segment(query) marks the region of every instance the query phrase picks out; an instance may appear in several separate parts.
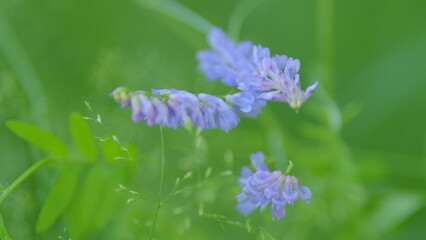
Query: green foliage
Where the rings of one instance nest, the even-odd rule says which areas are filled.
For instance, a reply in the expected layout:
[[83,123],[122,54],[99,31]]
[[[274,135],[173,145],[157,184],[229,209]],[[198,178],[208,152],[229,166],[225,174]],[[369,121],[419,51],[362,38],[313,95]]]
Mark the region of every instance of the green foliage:
[[6,123],[9,129],[21,138],[38,147],[42,150],[48,153],[61,158],[68,158],[68,151],[64,143],[50,133],[31,124],[23,122],[10,120]]
[[[115,190],[117,184],[127,182],[125,175],[130,173],[126,164],[119,161],[132,159],[131,154],[134,150],[129,150],[120,143],[117,136],[112,135],[108,138],[97,138],[101,140],[102,152],[105,158],[109,163],[98,161],[96,142],[89,124],[78,114],[71,114],[69,118],[70,131],[74,143],[84,160],[71,159],[71,161],[60,162],[61,172],[49,192],[37,220],[36,231],[43,232],[50,228],[62,217],[69,221],[74,238],[78,239],[95,228],[100,228],[106,224],[117,203],[121,199]],[[49,153],[61,157],[65,157],[69,154],[66,146],[50,133],[33,125],[16,121],[7,121],[8,127],[19,136]],[[16,182],[20,183],[41,165],[37,163],[19,178],[1,195],[2,199],[17,187]],[[44,164],[49,158],[39,162]],[[98,119],[96,122],[104,127]],[[7,234],[4,229],[3,234]],[[83,180],[80,179],[83,174]]]
[[76,194],[76,197],[70,210],[68,214],[70,215],[71,230],[75,238],[79,239],[93,227],[94,219],[98,218],[97,217],[97,208],[99,205],[99,203],[103,201],[103,197],[105,181],[104,172],[101,166],[95,166],[88,170],[84,178],[83,178],[81,187]]
[[123,197],[118,194],[116,190],[118,182],[126,183],[127,181],[124,175],[131,173],[125,170],[128,168],[121,166],[123,165],[118,164],[111,168],[103,168],[102,183],[103,183],[101,195],[96,204],[95,213],[92,225],[98,229],[102,229],[110,218],[112,213],[117,211],[118,202],[123,201]]
[[[183,129],[177,131],[165,129],[166,156],[163,201],[154,237],[159,240],[170,239],[423,239],[426,217],[424,204],[426,145],[425,81],[426,29],[418,24],[426,21],[424,1],[274,1],[228,0],[206,1],[193,0],[171,1],[142,0],[134,1],[47,1],[43,4],[29,0],[13,1],[0,1],[0,153],[0,185],[4,194],[11,185],[14,190],[1,205],[1,212],[12,239],[79,239],[86,240],[145,239],[151,227],[156,202],[144,199],[157,196],[160,176],[160,142],[157,129],[131,123],[129,109],[120,109],[107,95],[115,87],[122,85],[138,90],[173,88],[205,93],[226,94],[229,88],[218,82],[209,82],[196,71],[195,52],[207,48],[204,31],[212,24],[229,30],[234,37],[270,47],[272,52],[300,58],[302,65],[300,73],[302,87],[317,80],[321,87],[296,115],[281,103],[269,103],[257,119],[243,119],[238,128],[226,134],[218,131],[206,131],[194,136]],[[262,213],[256,212],[246,220],[235,211],[235,195],[239,193],[238,178],[241,167],[250,165],[248,155],[258,151],[265,151],[270,168],[285,171],[289,159],[295,163],[292,173],[313,192],[312,203],[289,206],[286,219],[278,222],[271,221],[269,208]],[[65,161],[81,168],[72,198],[68,191],[62,198],[71,197],[70,203],[57,202],[49,207],[51,225],[36,234],[34,222],[44,208],[58,181],[56,170],[69,168]],[[20,137],[55,157],[68,159],[36,173],[24,185],[9,184],[42,157],[42,153],[27,147],[2,124],[8,119],[25,119],[39,126],[13,121],[7,122],[7,126]],[[102,119],[95,113],[89,118],[93,133],[79,115],[68,116],[70,112],[86,110],[82,100],[88,100],[89,111],[97,110]],[[119,183],[138,193],[115,192]],[[68,148],[55,137],[37,127],[46,127],[67,143]],[[5,227],[0,225],[0,238],[5,238]]]
[[88,120],[83,119],[79,114],[71,114],[69,118],[70,132],[73,139],[74,143],[82,156],[89,162],[95,161],[97,157],[97,153],[96,144],[92,131],[87,121]]
[[81,169],[80,167],[74,164],[65,164],[63,168],[56,181],[52,187],[45,201],[42,209],[39,215],[36,227],[36,231],[39,232],[44,231],[54,224],[58,219],[65,211],[74,198],[74,194],[76,190],[78,182]]
[[118,157],[124,157],[120,148],[115,142],[106,140],[105,141],[101,141],[100,143],[102,151],[103,154],[106,159],[112,162],[116,160],[115,158]]
[[[378,236],[383,236],[387,232],[395,228],[405,221],[418,211],[425,206],[425,200],[423,195],[413,193],[401,192],[384,195],[378,205],[377,209],[372,213],[368,223],[368,225],[374,233]],[[384,215],[387,218],[383,218]]]

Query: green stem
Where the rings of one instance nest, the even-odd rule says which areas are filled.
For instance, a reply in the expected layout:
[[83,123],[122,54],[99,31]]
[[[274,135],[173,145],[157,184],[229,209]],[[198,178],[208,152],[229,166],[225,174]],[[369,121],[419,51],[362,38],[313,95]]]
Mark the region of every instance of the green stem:
[[231,37],[235,40],[237,41],[238,40],[241,27],[245,19],[255,10],[262,4],[267,0],[259,0],[255,1],[251,0],[242,0],[237,6],[234,10],[230,17],[228,25],[228,32]]
[[293,168],[294,166],[293,162],[290,160],[289,159],[289,164],[286,170],[285,175],[289,175],[289,174]]
[[163,14],[173,18],[186,24],[203,33],[207,34],[213,26],[212,24],[202,17],[188,8],[181,4],[175,1],[171,0],[136,0],[141,6],[149,8],[159,12]]
[[46,121],[45,116],[48,110],[46,96],[42,88],[41,81],[38,77],[34,68],[23,46],[19,44],[19,41],[10,26],[4,13],[0,10],[0,51],[9,63],[14,72],[16,73],[19,79],[21,86],[28,97],[28,101],[30,104],[32,113],[37,124],[46,128],[49,127]]
[[317,0],[317,36],[318,66],[317,75],[321,84],[317,91],[319,96],[321,96],[327,106],[326,111],[330,128],[336,132],[341,131],[342,123],[341,112],[334,100],[335,94],[333,85],[334,77],[333,75],[334,71],[334,20],[335,16],[334,5],[334,0]]
[[317,0],[317,42],[319,69],[320,82],[327,94],[332,97],[334,96],[333,81],[334,49],[334,0]]
[[5,240],[12,240],[12,238],[10,237],[8,233],[1,214],[0,212],[0,239]]
[[47,164],[48,164],[55,161],[54,160],[50,158],[46,158],[39,161],[33,165],[22,174],[5,190],[4,191],[0,197],[0,206],[2,203],[6,198],[8,196],[21,184],[29,177],[35,172],[42,167]]
[[160,184],[157,199],[157,205],[153,218],[151,230],[148,239],[152,239],[156,224],[158,216],[159,209],[162,207],[161,195],[163,187],[164,180],[164,176],[165,156],[164,137],[164,136],[162,127],[160,126],[161,147],[161,165]]

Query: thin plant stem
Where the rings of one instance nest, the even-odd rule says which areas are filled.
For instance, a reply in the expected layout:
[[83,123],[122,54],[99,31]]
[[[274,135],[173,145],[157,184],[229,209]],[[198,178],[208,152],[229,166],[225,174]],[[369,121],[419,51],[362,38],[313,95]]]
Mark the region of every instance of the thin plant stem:
[[184,23],[193,28],[199,31],[199,32],[207,34],[213,26],[211,23],[198,14],[176,1],[172,0],[137,0],[137,3],[144,7],[152,9],[161,13],[177,20]]
[[243,23],[248,16],[262,4],[267,1],[265,0],[242,0],[235,8],[230,17],[228,25],[228,32],[231,37],[235,40],[237,41],[239,38],[239,34]]
[[20,43],[7,20],[7,18],[2,10],[0,8],[0,52],[3,54],[13,70],[17,75],[21,85],[28,98],[28,101],[31,106],[31,112],[37,124],[45,128],[49,127],[45,119],[48,110],[47,103],[47,99],[42,87],[41,81],[37,74],[24,48]]
[[294,166],[293,162],[290,160],[289,159],[289,164],[286,170],[285,175],[289,175]]
[[10,237],[8,233],[1,214],[0,212],[0,239],[5,240],[12,240],[12,238]]
[[197,174],[197,179],[198,183],[201,183],[201,170],[200,153],[200,148],[202,139],[201,138],[201,132],[199,128],[197,128],[194,133],[194,161],[196,165]]
[[0,206],[2,203],[6,198],[8,196],[21,184],[29,177],[35,172],[42,167],[50,163],[56,161],[50,158],[46,158],[39,161],[33,165],[22,174],[5,190],[4,191],[0,197]]
[[334,96],[334,90],[332,86],[333,82],[334,46],[334,0],[326,0],[322,1],[318,0],[316,8],[317,10],[317,42],[319,69],[319,74],[321,78],[321,83],[326,93],[332,97]]
[[159,209],[162,207],[161,195],[163,187],[164,180],[164,176],[165,156],[164,138],[163,129],[160,125],[160,129],[161,147],[161,165],[160,184],[157,199],[157,204],[153,218],[152,225],[148,239],[152,239],[156,224],[158,216]]
[[335,15],[334,4],[334,0],[327,0],[321,1],[317,0],[317,44],[318,58],[317,75],[319,78],[321,84],[317,91],[319,96],[321,96],[324,102],[327,106],[326,110],[329,122],[329,127],[336,132],[340,131],[342,127],[342,119],[340,110],[335,101],[334,102],[335,94],[333,85],[334,77],[334,27],[334,21]]

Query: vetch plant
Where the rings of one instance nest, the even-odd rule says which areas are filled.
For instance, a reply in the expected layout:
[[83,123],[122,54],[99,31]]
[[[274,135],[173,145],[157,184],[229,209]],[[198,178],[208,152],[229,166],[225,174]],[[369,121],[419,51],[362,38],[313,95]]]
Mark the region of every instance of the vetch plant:
[[[161,138],[161,167],[160,184],[157,199],[157,205],[152,222],[149,239],[152,238],[157,221],[158,213],[164,202],[161,198],[164,180],[164,170],[165,164],[163,127],[174,128],[196,126],[201,130],[220,129],[226,132],[236,127],[240,120],[240,116],[255,118],[261,111],[268,101],[286,102],[297,112],[317,88],[317,81],[305,91],[301,90],[301,86],[299,78],[300,61],[283,55],[271,56],[269,49],[254,45],[250,42],[237,43],[227,37],[225,33],[219,28],[212,28],[208,36],[208,41],[212,49],[199,52],[197,56],[199,63],[199,69],[210,81],[220,80],[225,84],[233,88],[234,93],[224,96],[215,96],[203,93],[195,94],[183,90],[169,89],[145,91],[130,91],[124,87],[117,87],[110,95],[123,108],[132,107],[132,121],[137,122],[145,120],[148,126],[159,125]],[[251,156],[251,161],[257,172],[253,173],[248,167],[243,168],[239,181],[243,192],[237,196],[238,203],[237,210],[243,215],[247,216],[260,206],[261,211],[271,204],[272,219],[277,220],[285,217],[284,207],[289,204],[293,205],[299,198],[306,202],[311,200],[311,192],[309,188],[300,185],[296,177],[288,175],[292,167],[292,162],[284,175],[281,171],[270,172],[264,161],[264,154],[260,152]],[[203,215],[203,204],[200,202],[201,215]]]
[[[8,24],[26,14],[0,13],[0,57],[3,61],[0,68],[0,103],[7,104],[0,108],[0,122],[5,122],[9,130],[0,128],[4,153],[1,160],[0,207],[0,239],[104,239],[298,239],[337,238],[372,239],[390,236],[422,235],[417,223],[422,221],[423,188],[415,163],[394,169],[401,157],[419,162],[421,158],[421,144],[408,145],[388,152],[391,143],[375,137],[364,143],[370,132],[380,135],[378,120],[391,113],[389,109],[368,118],[372,124],[359,124],[366,121],[365,115],[381,106],[351,102],[350,98],[367,97],[361,83],[351,97],[343,97],[360,71],[347,71],[353,63],[335,64],[344,53],[356,60],[358,55],[334,42],[342,38],[334,28],[339,26],[338,13],[343,7],[330,0],[298,9],[300,5],[283,1],[247,0],[201,3],[197,1],[159,0],[138,0],[127,2],[110,1],[76,14],[85,5],[53,6],[68,17],[54,21],[41,21],[46,36],[59,51],[50,51],[48,55],[35,54],[43,41],[28,45],[26,24]],[[74,105],[75,97],[83,94],[97,102],[116,100],[124,109],[118,114],[110,109],[110,104],[101,105],[103,119],[85,102],[92,116],[72,114],[67,122],[61,120]],[[383,71],[383,60],[395,56],[370,50],[369,57],[378,60],[365,65],[379,76]],[[59,71],[47,72],[53,61],[58,68],[65,64],[76,74],[64,75]],[[222,30],[190,9],[199,9],[210,19],[220,19]],[[76,39],[74,28],[90,35],[69,46],[68,40]],[[51,19],[51,7],[36,8],[38,15]],[[296,55],[284,55],[283,49],[288,49],[300,56],[308,54],[316,59],[297,59]],[[110,100],[105,96],[116,86],[118,78],[123,80],[119,85],[135,88],[119,87],[112,91]],[[334,86],[336,76],[341,76],[344,71],[346,80]],[[96,24],[79,25],[96,15]],[[287,103],[295,112],[304,111],[299,116],[287,111]],[[351,126],[345,125],[360,113],[360,117]],[[65,28],[61,38],[52,30]],[[322,85],[303,77],[314,76]],[[193,79],[196,69],[203,80]],[[306,62],[310,61],[310,69],[299,67]],[[405,96],[392,95],[395,103]],[[4,7],[13,11],[16,7],[6,3]],[[372,15],[384,17],[379,11],[372,11]],[[74,87],[61,83],[75,81]],[[299,20],[283,23],[282,19],[295,19]],[[297,170],[288,159],[295,159]],[[162,25],[154,22],[163,16]],[[346,33],[355,33],[357,28],[351,28]],[[54,101],[58,94],[62,96],[61,101]],[[237,129],[242,120],[248,123]],[[119,122],[118,126],[110,126],[111,122]],[[205,36],[204,47],[199,47]],[[270,43],[271,50],[263,45]],[[140,124],[158,128],[150,129]],[[378,143],[381,151],[374,148]]]

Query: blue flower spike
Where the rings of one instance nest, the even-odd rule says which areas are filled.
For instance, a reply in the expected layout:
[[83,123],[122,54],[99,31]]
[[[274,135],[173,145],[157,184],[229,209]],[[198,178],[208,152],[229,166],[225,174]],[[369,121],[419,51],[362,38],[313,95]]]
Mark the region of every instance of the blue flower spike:
[[206,78],[213,81],[220,80],[225,84],[244,92],[245,103],[238,99],[242,96],[237,96],[240,110],[245,113],[250,112],[250,103],[255,102],[246,96],[251,95],[258,101],[264,101],[287,102],[294,110],[299,110],[304,102],[306,102],[314,92],[318,84],[316,81],[304,91],[301,89],[300,78],[298,72],[300,68],[300,61],[297,59],[290,58],[285,55],[279,55],[271,56],[269,48],[265,48],[259,45],[257,47],[250,42],[243,42],[237,43],[231,39],[219,28],[213,28],[208,35],[208,41],[212,49],[201,51],[196,55],[199,62],[199,70],[205,74]]

